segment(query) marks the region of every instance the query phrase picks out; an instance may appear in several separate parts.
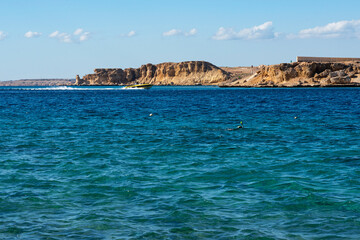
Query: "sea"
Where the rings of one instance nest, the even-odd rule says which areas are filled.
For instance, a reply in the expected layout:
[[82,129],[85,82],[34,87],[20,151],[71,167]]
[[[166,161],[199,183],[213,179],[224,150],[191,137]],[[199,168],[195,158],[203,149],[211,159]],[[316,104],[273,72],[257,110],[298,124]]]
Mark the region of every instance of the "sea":
[[0,87],[0,239],[234,239],[257,239],[261,240],[280,239],[360,239],[360,88],[225,88],[196,86],[198,87],[154,87],[149,90],[125,90],[120,87]]

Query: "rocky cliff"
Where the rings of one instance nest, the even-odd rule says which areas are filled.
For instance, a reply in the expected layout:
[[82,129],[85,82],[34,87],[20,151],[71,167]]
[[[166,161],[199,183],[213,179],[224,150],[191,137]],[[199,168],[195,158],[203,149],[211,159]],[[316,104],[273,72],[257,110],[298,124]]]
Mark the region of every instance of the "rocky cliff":
[[124,70],[119,68],[111,69],[95,69],[93,74],[86,75],[82,78],[77,76],[76,81],[76,85],[123,85],[136,84],[171,85],[216,85],[229,79],[230,74],[210,63],[203,61],[187,61],[189,62],[171,63],[163,63],[155,65],[151,64],[142,65],[140,68],[129,68]]
[[238,79],[232,75],[232,79],[220,84],[221,86],[238,87],[324,87],[347,86],[360,86],[360,64],[356,62],[333,63],[307,62],[297,62],[293,63],[288,63],[266,66],[262,66],[255,74]]

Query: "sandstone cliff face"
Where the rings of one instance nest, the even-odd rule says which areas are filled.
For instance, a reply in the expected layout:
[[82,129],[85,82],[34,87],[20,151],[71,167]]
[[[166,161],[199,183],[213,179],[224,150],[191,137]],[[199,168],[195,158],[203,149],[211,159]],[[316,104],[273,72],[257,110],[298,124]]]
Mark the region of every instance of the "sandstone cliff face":
[[95,69],[93,74],[85,75],[82,79],[78,77],[76,79],[76,85],[123,85],[136,84],[171,85],[216,85],[228,79],[230,75],[229,73],[217,67],[210,63],[202,61],[187,61],[189,62],[173,63],[163,63],[155,65],[151,64],[142,65],[140,68],[132,69],[134,68],[122,69],[118,68],[114,69]]
[[258,72],[249,77],[244,78],[223,83],[226,86],[260,87],[320,87],[343,86],[360,86],[360,64],[355,62],[341,63],[329,63],[311,62],[313,63],[305,62],[296,62],[291,64],[286,63],[282,64],[266,66],[262,66]]

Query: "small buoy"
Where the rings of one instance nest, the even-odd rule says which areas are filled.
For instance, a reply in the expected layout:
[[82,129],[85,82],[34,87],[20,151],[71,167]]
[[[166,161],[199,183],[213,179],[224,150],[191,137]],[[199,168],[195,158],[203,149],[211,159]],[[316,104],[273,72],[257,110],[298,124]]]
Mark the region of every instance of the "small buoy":
[[150,117],[154,115],[152,114],[151,112],[149,115]]
[[295,116],[294,119],[297,119],[299,117]]

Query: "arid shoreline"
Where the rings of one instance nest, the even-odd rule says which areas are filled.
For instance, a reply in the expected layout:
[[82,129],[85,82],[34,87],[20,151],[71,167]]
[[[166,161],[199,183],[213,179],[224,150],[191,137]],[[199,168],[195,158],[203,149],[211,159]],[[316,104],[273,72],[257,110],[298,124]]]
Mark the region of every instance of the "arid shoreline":
[[146,84],[151,84],[159,86],[207,86],[232,87],[286,88],[293,87],[303,88],[304,87],[360,87],[360,63],[355,61],[343,62],[299,62],[245,67],[218,67],[210,63],[202,61],[188,61],[190,62],[172,63],[164,63],[155,65],[149,64],[144,65],[136,69],[131,68],[127,69],[116,68],[108,69],[95,69],[93,74],[85,75],[82,79],[78,76],[74,79],[26,79],[10,81],[0,81],[0,86],[70,86],[74,85],[79,86],[123,86],[137,83]]

